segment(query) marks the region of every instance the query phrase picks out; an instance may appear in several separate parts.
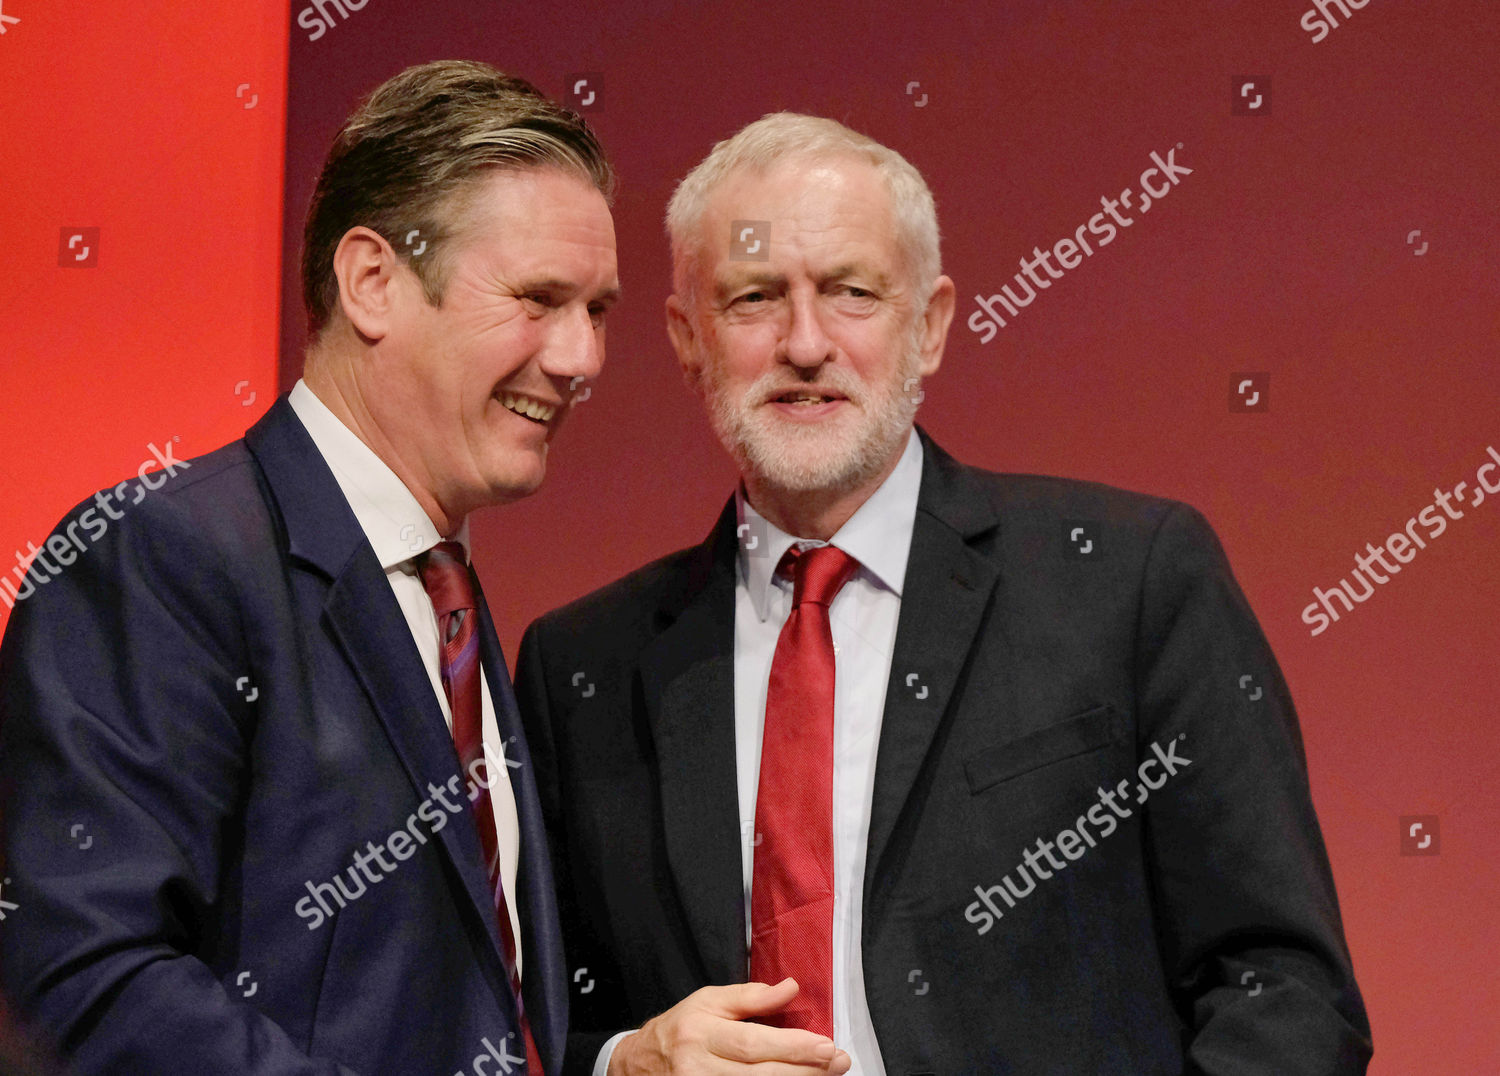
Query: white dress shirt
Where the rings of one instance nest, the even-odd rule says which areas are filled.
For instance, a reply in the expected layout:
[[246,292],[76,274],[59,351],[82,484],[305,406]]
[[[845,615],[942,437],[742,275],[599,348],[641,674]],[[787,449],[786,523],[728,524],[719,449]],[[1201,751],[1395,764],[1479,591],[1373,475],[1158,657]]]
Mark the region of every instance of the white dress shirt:
[[[913,432],[893,472],[827,543],[795,539],[763,518],[740,492],[736,500],[741,533],[756,536],[755,549],[747,552],[748,541],[740,543],[735,602],[734,655],[736,760],[747,948],[750,942],[755,816],[762,736],[771,667],[777,641],[792,608],[793,582],[774,573],[787,548],[832,544],[859,561],[860,567],[831,603],[829,611],[835,654],[833,800],[834,898],[832,1003],[834,1044],[851,1054],[853,1076],[886,1076],[865,994],[861,942],[863,884],[878,745],[921,479],[923,452],[920,440]],[[597,1059],[594,1075],[603,1076],[620,1034],[609,1040]]]
[[[406,621],[451,735],[453,715],[441,681],[439,632],[435,610],[417,571],[415,558],[443,540],[424,510],[400,478],[299,379],[289,395],[289,402],[330,469],[382,567]],[[520,841],[517,812],[488,683],[481,666],[482,733],[501,869],[513,934],[517,941],[517,973],[521,971],[520,928],[514,896]],[[466,519],[453,539],[463,545],[466,561],[469,553],[468,523]]]

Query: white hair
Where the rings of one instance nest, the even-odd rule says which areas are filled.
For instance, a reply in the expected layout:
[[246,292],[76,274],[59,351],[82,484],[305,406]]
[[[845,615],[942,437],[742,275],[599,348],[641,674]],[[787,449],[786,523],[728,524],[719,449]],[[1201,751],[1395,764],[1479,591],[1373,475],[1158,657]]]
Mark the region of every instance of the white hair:
[[921,174],[901,154],[831,119],[781,111],[766,115],[717,145],[678,185],[667,207],[666,220],[674,264],[674,287],[681,296],[691,299],[698,256],[707,237],[701,235],[702,220],[711,194],[728,176],[744,168],[762,173],[781,161],[818,157],[845,156],[868,162],[880,173],[890,197],[898,245],[918,287],[927,293],[941,272],[939,230],[933,196]]

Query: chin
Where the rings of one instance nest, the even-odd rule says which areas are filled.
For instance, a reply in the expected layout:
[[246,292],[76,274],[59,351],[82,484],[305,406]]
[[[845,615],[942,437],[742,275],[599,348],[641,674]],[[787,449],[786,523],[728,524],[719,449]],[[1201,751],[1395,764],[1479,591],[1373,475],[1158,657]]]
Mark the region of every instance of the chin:
[[507,465],[492,472],[488,484],[491,494],[490,503],[495,504],[511,503],[535,493],[542,485],[546,473],[545,454],[534,461],[507,460]]
[[796,493],[844,489],[856,486],[879,470],[881,461],[864,439],[848,429],[811,429],[774,421],[770,428],[743,431],[733,452],[743,469],[754,474],[766,485]]

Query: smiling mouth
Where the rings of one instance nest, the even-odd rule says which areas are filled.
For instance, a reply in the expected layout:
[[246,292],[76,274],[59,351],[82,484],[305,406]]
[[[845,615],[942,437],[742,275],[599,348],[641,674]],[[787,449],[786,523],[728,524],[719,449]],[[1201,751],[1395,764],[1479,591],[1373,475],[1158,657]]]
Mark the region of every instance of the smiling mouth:
[[557,410],[556,406],[545,404],[540,401],[514,393],[501,391],[494,397],[507,409],[541,425],[545,425],[551,421]]
[[770,402],[774,403],[810,406],[848,399],[842,395],[835,393],[825,393],[807,389],[796,389],[787,391],[771,397]]

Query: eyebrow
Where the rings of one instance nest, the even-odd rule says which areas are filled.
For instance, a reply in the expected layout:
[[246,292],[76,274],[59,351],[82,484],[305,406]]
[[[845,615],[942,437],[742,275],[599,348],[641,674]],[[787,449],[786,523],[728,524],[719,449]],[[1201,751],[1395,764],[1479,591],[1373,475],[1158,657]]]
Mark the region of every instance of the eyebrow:
[[716,282],[714,292],[716,299],[722,300],[728,297],[730,293],[749,286],[764,286],[785,284],[785,278],[782,274],[766,271],[754,271],[747,273],[734,275],[732,279],[721,278]]
[[[781,274],[762,270],[748,272],[717,281],[714,293],[717,300],[724,300],[731,293],[745,287],[754,286],[785,285],[785,277]],[[846,262],[819,276],[819,285],[834,281],[839,281],[858,276],[867,276],[876,287],[883,291],[890,290],[891,281],[887,274],[859,263]]]
[[890,279],[885,273],[864,264],[852,263],[843,263],[821,277],[823,282],[843,280],[855,276],[866,276],[882,291],[889,290],[891,283]]
[[[575,283],[557,278],[545,278],[525,282],[521,285],[524,290],[559,292],[572,297],[581,291]],[[620,284],[615,283],[597,295],[594,300],[613,305],[621,299],[622,291]]]

